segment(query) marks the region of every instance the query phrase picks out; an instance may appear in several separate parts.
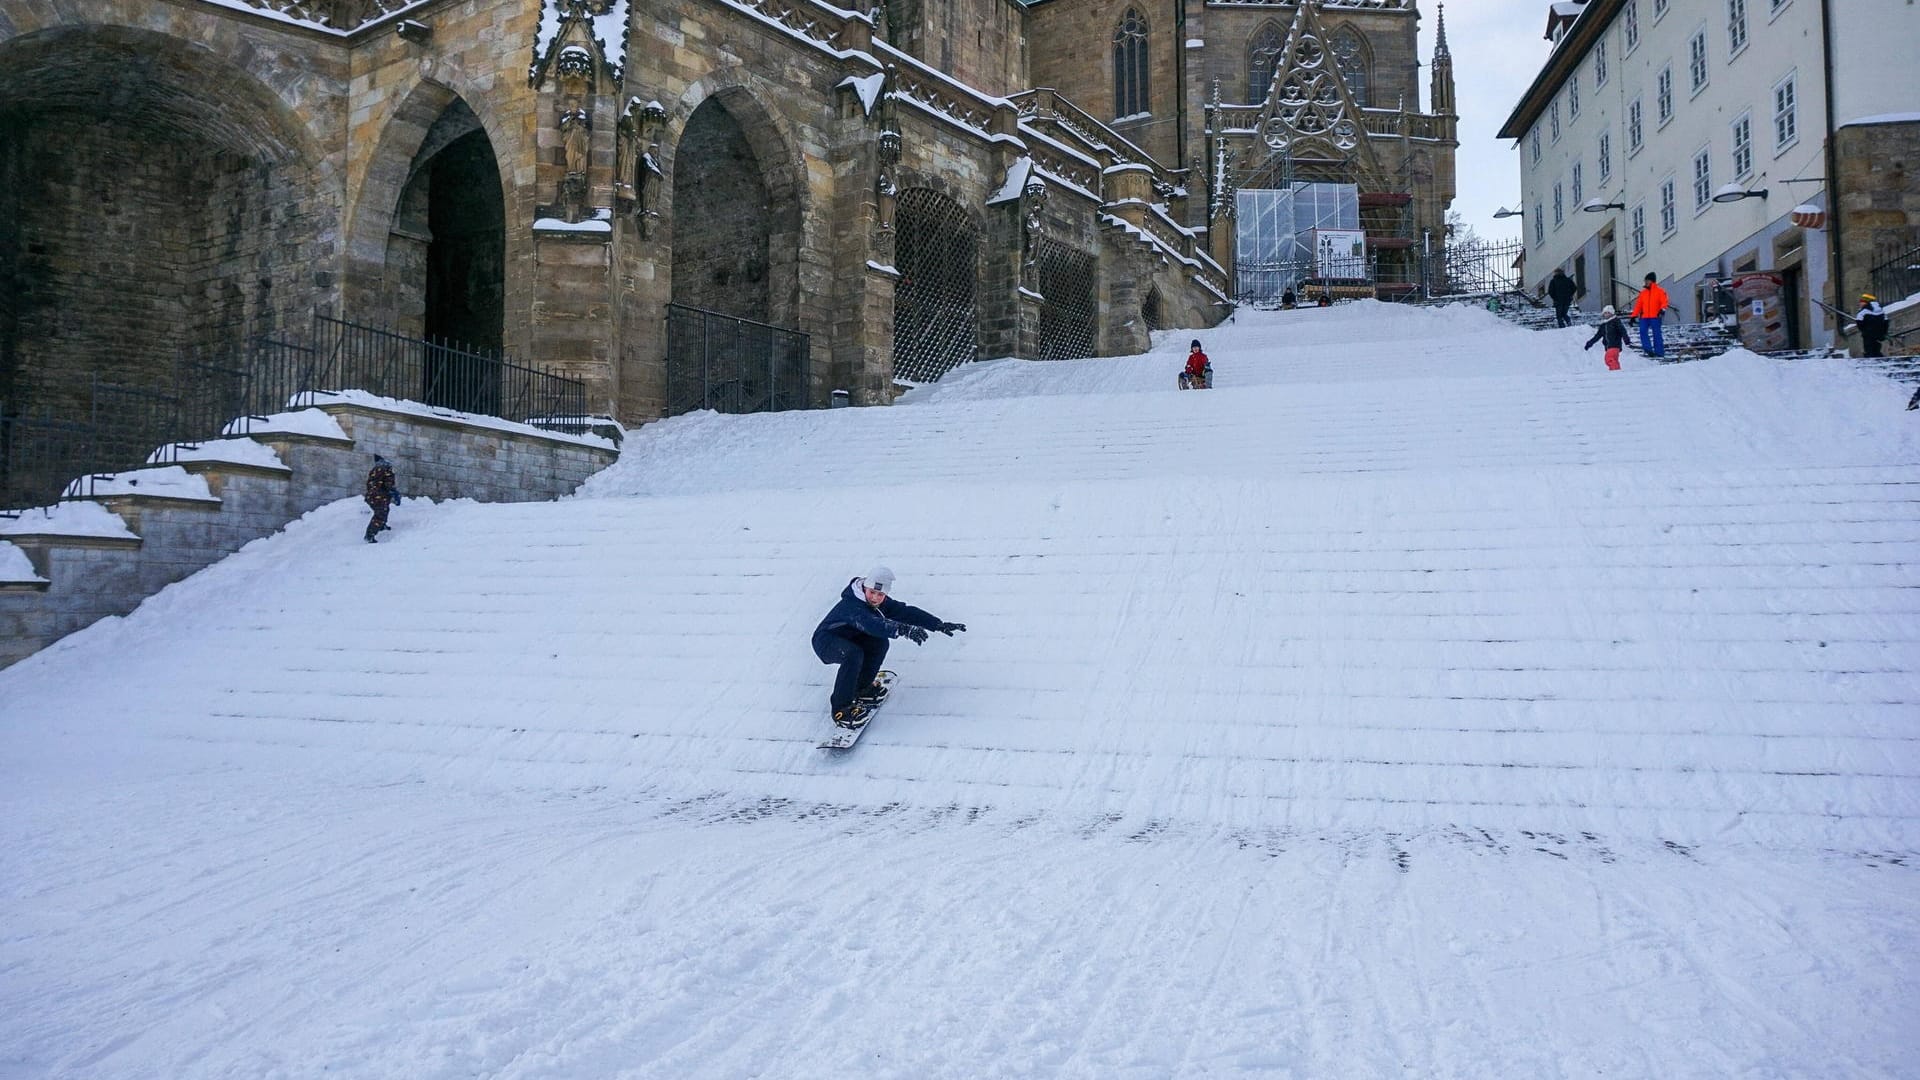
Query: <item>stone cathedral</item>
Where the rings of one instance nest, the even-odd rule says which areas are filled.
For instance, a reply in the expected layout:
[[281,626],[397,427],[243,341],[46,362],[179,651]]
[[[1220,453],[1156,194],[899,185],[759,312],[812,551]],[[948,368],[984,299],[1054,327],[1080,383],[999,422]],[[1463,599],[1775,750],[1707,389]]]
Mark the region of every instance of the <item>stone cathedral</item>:
[[[1273,282],[1311,230],[1344,226],[1366,268],[1340,277],[1342,290],[1393,290],[1419,253],[1441,246],[1454,185],[1455,97],[1443,22],[1424,78],[1417,46],[1418,0],[887,0],[861,11],[814,0],[13,0],[0,7],[0,407],[72,405],[90,379],[163,381],[183,354],[239,365],[262,334],[295,338],[317,313],[550,367],[586,384],[590,409],[632,424],[701,407],[747,409],[878,403],[969,360],[1007,356],[1047,359],[1136,353],[1156,328],[1208,326]],[[716,405],[718,363],[731,357],[729,396]]]

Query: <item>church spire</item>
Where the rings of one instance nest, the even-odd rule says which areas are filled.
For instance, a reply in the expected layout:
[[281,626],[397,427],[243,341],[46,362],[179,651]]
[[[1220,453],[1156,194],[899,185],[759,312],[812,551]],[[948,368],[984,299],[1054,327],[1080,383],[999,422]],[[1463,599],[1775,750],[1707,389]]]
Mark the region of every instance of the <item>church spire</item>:
[[1444,19],[1444,2],[1438,5],[1438,18],[1435,49],[1431,65],[1430,110],[1435,115],[1457,115],[1454,82],[1451,57],[1447,42]]

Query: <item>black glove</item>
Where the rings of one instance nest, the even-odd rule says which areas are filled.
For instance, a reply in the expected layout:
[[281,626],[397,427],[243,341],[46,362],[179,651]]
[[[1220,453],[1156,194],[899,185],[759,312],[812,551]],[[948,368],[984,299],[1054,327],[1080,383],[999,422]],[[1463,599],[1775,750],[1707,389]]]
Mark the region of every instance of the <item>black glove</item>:
[[964,624],[953,622],[942,622],[934,629],[948,636],[952,636],[956,632],[965,632],[967,628]]
[[390,497],[393,504],[397,506],[402,502],[402,495],[397,491],[390,492]]
[[1593,342],[1590,341],[1583,346],[1583,351],[1587,351],[1591,349]]
[[928,631],[920,627],[903,624],[899,635],[912,641],[917,645],[924,644],[928,636]]

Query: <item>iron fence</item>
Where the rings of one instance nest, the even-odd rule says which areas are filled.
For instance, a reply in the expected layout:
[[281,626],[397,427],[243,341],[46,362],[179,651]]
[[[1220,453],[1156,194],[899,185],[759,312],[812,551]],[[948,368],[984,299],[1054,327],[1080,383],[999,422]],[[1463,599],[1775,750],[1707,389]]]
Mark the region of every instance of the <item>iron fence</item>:
[[91,496],[101,478],[143,465],[175,463],[181,448],[228,435],[247,435],[261,417],[313,403],[315,395],[353,390],[528,423],[551,430],[582,432],[591,428],[583,382],[445,342],[419,339],[330,317],[315,316],[310,344],[262,333],[248,338],[235,362],[191,353],[177,358],[170,383],[133,387],[91,378],[86,407],[61,413],[26,403],[0,403],[0,507],[39,506],[61,498]]
[[737,413],[798,409],[807,407],[810,339],[806,333],[684,305],[667,305],[666,414],[670,416],[700,409]]
[[1920,292],[1920,246],[1914,246],[1902,251],[1884,251],[1870,273],[1871,291],[1882,304],[1892,303]]

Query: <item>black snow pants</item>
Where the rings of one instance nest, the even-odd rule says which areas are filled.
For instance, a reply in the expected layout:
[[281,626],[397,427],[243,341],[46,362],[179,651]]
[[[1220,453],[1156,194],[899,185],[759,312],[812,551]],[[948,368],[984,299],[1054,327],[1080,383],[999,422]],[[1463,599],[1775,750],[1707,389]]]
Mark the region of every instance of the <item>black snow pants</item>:
[[815,634],[812,640],[814,651],[822,663],[840,665],[830,700],[833,711],[838,712],[848,707],[857,694],[873,682],[887,654],[890,642],[886,639],[863,634],[847,637],[826,630]]

